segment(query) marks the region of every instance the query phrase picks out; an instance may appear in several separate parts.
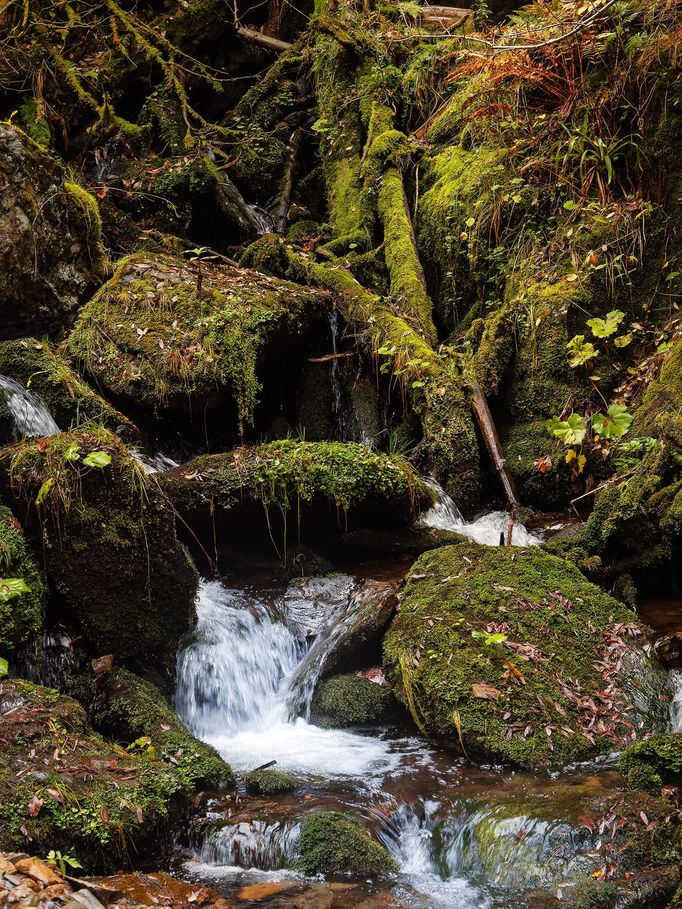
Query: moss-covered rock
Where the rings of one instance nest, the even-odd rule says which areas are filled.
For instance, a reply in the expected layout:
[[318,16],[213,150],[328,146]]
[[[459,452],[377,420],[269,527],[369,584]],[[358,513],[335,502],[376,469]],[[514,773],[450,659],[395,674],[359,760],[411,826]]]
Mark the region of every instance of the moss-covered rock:
[[[28,644],[36,639],[42,628],[46,592],[44,583],[21,527],[9,508],[0,505],[0,655],[7,657],[12,655],[18,647]],[[23,585],[7,584],[8,578],[23,581]]]
[[646,631],[631,612],[588,581],[572,564],[537,549],[485,548],[471,543],[427,552],[415,564],[407,579],[399,611],[384,641],[385,671],[422,731],[468,753],[529,767],[570,762],[613,750],[643,732],[663,728],[667,719],[663,693],[667,687],[665,672],[642,649]]
[[212,747],[197,740],[184,726],[161,693],[153,684],[136,676],[123,667],[105,675],[99,682],[99,691],[93,710],[93,724],[97,731],[127,748],[133,746],[147,753],[151,747],[158,758],[179,768],[194,787],[222,789],[232,784],[233,776],[230,768]]
[[70,180],[65,171],[44,149],[19,130],[5,122],[0,127],[0,193],[4,201],[0,218],[0,254],[3,264],[0,276],[0,336],[6,339],[44,330],[55,333],[72,321],[76,310],[93,286],[104,278],[105,258],[101,242],[101,227],[97,203],[91,195]]
[[384,874],[396,869],[396,863],[385,848],[370,837],[357,820],[347,813],[333,811],[315,814],[309,817],[302,826],[300,838],[298,869],[306,874],[351,874],[359,876]]
[[159,673],[166,684],[173,673],[178,640],[193,624],[197,574],[185,550],[176,538],[173,514],[154,481],[149,479],[118,438],[104,429],[62,433],[45,440],[29,441],[3,449],[0,465],[1,481],[23,514],[27,514],[27,527],[43,546],[48,579],[53,590],[58,593],[82,631],[87,649],[94,655],[112,653],[123,662],[144,672]]
[[637,742],[627,748],[620,757],[620,765],[630,784],[634,788],[659,793],[663,785],[679,786],[682,781],[682,733],[672,733],[665,735],[660,735]]
[[682,340],[678,340],[663,362],[658,379],[650,384],[646,390],[641,404],[635,413],[632,432],[639,436],[652,436],[657,434],[657,424],[660,419],[666,420],[664,414],[679,413],[680,403],[682,399]]
[[178,827],[194,788],[185,768],[158,760],[153,754],[130,754],[111,744],[89,728],[83,708],[77,702],[54,691],[15,679],[0,683],[0,703],[3,715],[2,744],[0,751],[0,850],[23,851],[28,838],[32,852],[43,856],[53,849],[76,857],[89,873],[121,866],[132,848],[138,856],[158,852]]
[[138,432],[129,419],[87,385],[73,369],[61,352],[46,341],[39,341],[33,337],[0,343],[0,373],[20,382],[41,397],[60,428],[66,430],[88,423],[103,425],[128,439],[134,439]]
[[202,531],[198,521],[207,521],[208,545],[213,546],[213,521],[222,522],[223,531],[232,528],[232,534],[220,534],[229,544],[238,545],[250,537],[271,538],[279,546],[294,543],[297,531],[301,538],[317,541],[316,533],[339,533],[354,527],[387,526],[410,522],[416,513],[431,501],[431,494],[411,467],[403,458],[383,454],[356,443],[302,442],[283,440],[258,446],[238,448],[224,454],[199,456],[181,467],[163,474],[158,481],[176,507],[196,530]]
[[307,333],[319,323],[326,294],[229,266],[184,261],[173,257],[139,254],[120,261],[111,280],[83,309],[68,342],[69,349],[101,387],[141,408],[186,415],[199,414],[203,423],[206,408],[222,408],[224,424],[234,421],[236,430],[252,422],[264,371],[278,374],[284,364],[302,353]]
[[291,774],[271,768],[260,769],[249,772],[244,775],[244,781],[247,791],[266,796],[273,795],[279,793],[293,791],[296,787],[296,780]]
[[378,724],[384,721],[393,709],[397,706],[393,694],[387,687],[374,683],[367,679],[353,675],[342,675],[328,678],[318,686],[312,706],[314,715],[319,717],[323,725],[333,728],[369,724]]

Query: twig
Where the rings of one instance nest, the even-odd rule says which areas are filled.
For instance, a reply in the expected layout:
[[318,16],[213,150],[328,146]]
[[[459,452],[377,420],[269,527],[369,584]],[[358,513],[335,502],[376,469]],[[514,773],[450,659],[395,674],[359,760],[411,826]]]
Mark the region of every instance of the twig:
[[353,357],[359,355],[354,351],[349,351],[347,352],[343,352],[335,353],[316,358],[308,358],[308,362],[315,363],[322,363],[341,358],[348,357]]
[[282,51],[287,50],[293,46],[291,43],[266,35],[259,31],[241,26],[237,28],[237,33],[244,38],[272,50]]

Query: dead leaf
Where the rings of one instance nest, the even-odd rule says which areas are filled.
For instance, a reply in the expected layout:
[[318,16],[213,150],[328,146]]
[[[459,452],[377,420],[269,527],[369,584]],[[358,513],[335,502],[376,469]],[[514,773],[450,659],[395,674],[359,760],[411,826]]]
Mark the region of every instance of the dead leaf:
[[475,697],[482,699],[497,701],[499,698],[501,693],[499,690],[485,682],[480,682],[472,684],[472,692]]
[[35,818],[39,814],[43,804],[43,802],[37,795],[33,795],[29,802],[28,807],[28,812],[30,817]]

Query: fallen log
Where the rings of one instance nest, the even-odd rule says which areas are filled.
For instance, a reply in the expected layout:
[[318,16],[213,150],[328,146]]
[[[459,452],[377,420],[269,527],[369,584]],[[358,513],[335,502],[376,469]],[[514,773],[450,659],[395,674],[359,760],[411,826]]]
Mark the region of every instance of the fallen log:
[[237,28],[237,32],[241,37],[267,48],[271,50],[282,51],[287,50],[292,47],[291,43],[266,35],[259,31],[241,26]]

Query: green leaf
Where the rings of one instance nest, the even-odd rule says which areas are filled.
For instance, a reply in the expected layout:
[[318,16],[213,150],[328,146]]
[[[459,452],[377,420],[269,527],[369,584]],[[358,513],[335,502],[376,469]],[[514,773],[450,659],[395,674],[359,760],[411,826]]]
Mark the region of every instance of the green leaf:
[[624,313],[619,310],[613,310],[607,314],[604,319],[598,318],[587,320],[587,324],[591,329],[594,336],[600,338],[608,337],[616,332],[618,327],[624,318]]
[[26,584],[24,580],[20,578],[10,578],[6,579],[0,579],[0,601],[5,602],[22,594],[30,592],[30,588]]
[[629,345],[633,340],[632,334],[626,334],[615,338],[613,344],[618,348],[623,348]]
[[564,210],[573,211],[579,208],[579,205],[575,201],[571,200],[567,200],[563,205]]
[[565,444],[570,445],[580,445],[584,439],[587,429],[587,425],[584,417],[572,411],[567,420],[561,420],[556,416],[545,422],[545,427],[550,434],[559,439]]
[[44,481],[39,490],[35,502],[36,505],[39,506],[44,502],[52,487],[54,483],[54,478],[51,477]]
[[633,421],[633,417],[622,404],[613,404],[609,406],[606,414],[598,413],[592,417],[592,427],[593,431],[609,440],[616,440],[621,438],[627,434]]
[[576,335],[567,343],[568,362],[572,369],[582,365],[595,358],[599,354],[591,342],[585,342],[585,335]]
[[5,659],[0,657],[0,678],[5,677],[8,673],[8,661]]
[[485,642],[485,646],[497,645],[502,643],[507,640],[507,635],[503,633],[494,633],[486,636]]
[[111,456],[107,453],[100,450],[90,452],[86,457],[83,458],[83,464],[89,467],[94,467],[102,469],[111,464]]
[[70,462],[74,462],[80,460],[80,446],[72,443],[66,451],[64,455],[65,460]]

